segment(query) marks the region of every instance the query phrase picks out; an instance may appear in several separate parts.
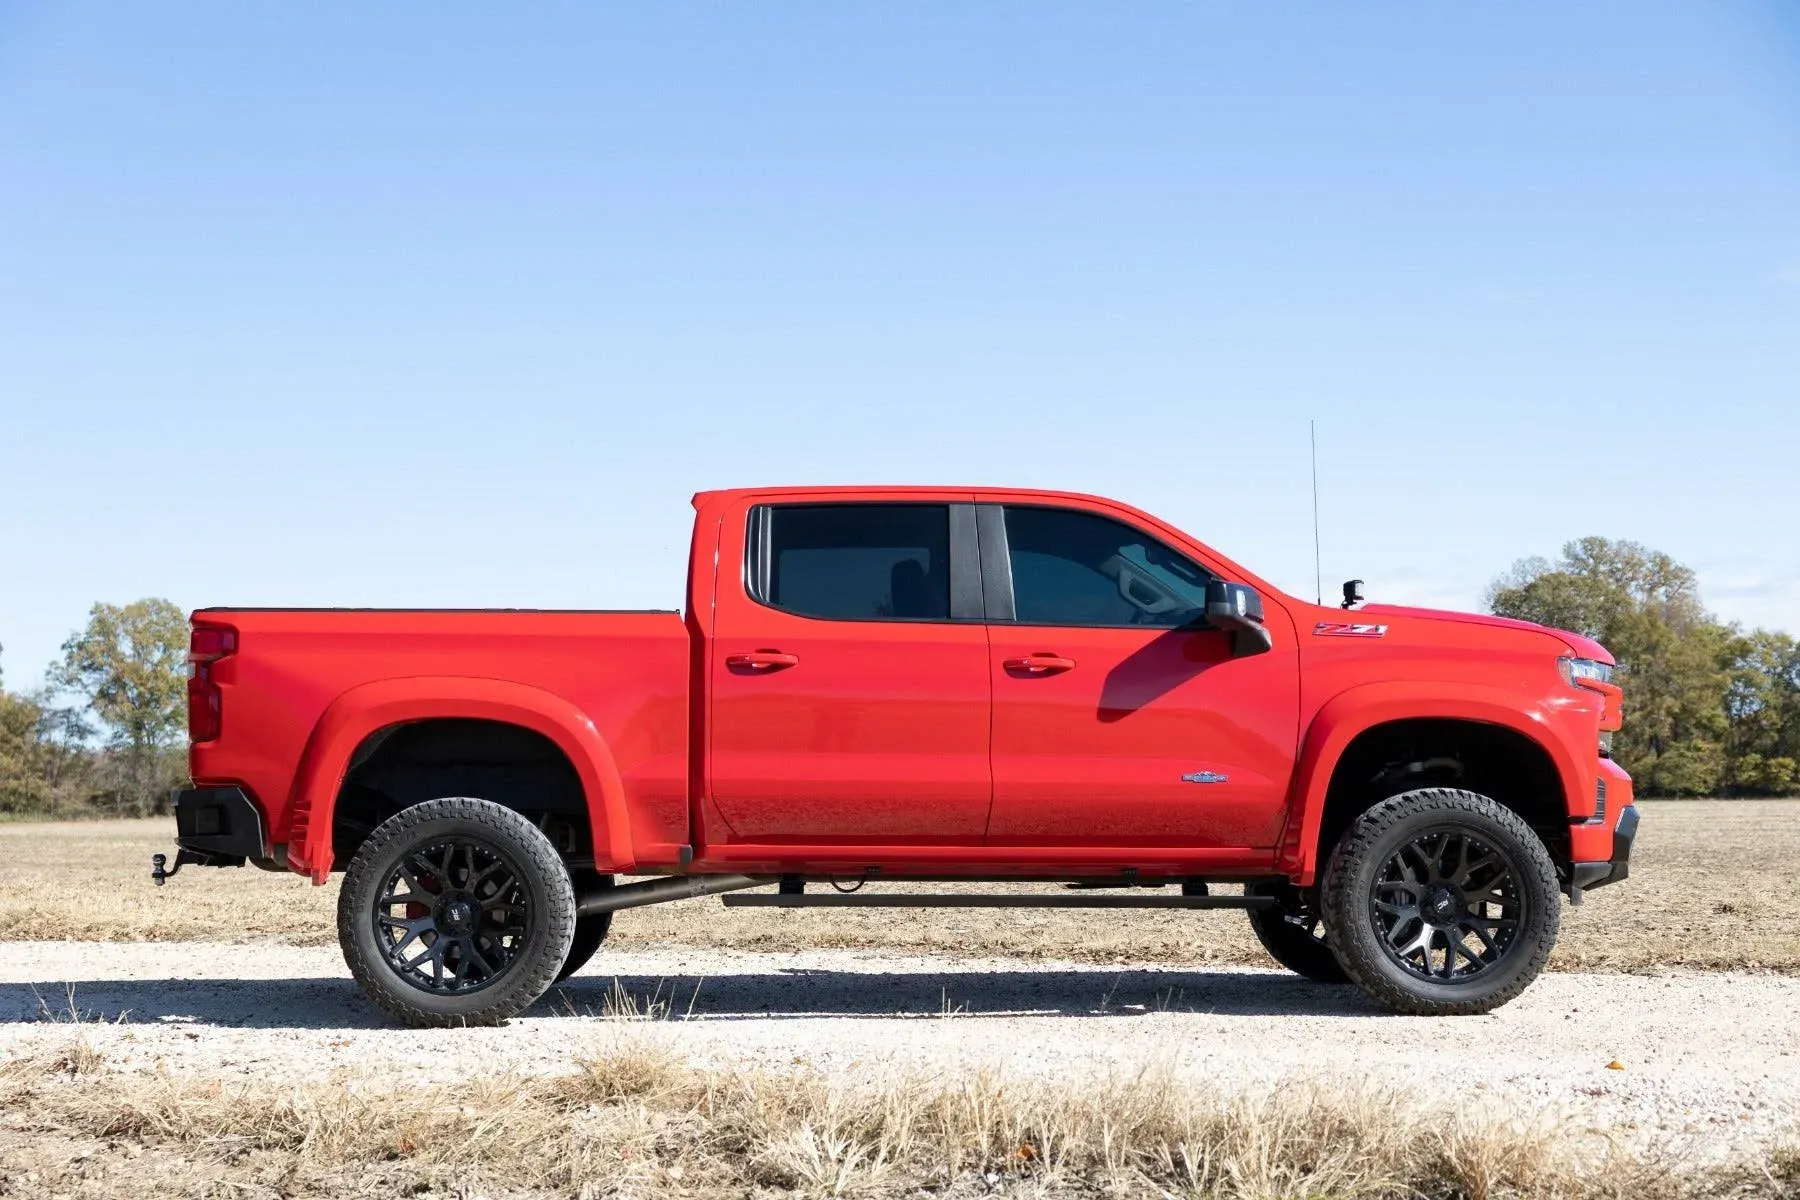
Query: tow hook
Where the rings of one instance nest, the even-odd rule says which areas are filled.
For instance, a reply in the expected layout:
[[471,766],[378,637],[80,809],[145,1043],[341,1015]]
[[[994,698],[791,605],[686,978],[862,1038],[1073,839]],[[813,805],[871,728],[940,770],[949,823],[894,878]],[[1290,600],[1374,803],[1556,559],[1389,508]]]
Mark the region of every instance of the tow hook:
[[166,868],[167,856],[161,853],[157,853],[152,856],[151,878],[158,887],[164,885],[165,881],[177,873],[185,860],[178,853],[174,868]]

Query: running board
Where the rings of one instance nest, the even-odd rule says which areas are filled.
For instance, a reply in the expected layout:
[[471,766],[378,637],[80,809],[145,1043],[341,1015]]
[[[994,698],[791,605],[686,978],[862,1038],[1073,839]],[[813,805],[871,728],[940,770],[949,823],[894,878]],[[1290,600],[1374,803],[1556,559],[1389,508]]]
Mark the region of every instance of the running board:
[[851,893],[800,893],[774,894],[763,893],[751,895],[724,895],[721,902],[728,907],[800,908],[805,907],[859,908],[1058,908],[1081,909],[1258,909],[1274,906],[1276,898],[1269,896],[1101,895],[1076,893],[1054,894],[919,894],[889,893],[866,895]]
[[631,884],[608,887],[577,897],[577,915],[584,917],[631,908],[700,897],[741,889],[757,887],[778,882],[780,877],[718,874],[664,876]]

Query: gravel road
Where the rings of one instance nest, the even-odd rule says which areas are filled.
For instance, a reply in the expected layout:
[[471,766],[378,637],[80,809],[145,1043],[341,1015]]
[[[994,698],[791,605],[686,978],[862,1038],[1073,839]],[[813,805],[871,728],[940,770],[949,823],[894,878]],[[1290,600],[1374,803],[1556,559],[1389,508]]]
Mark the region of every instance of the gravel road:
[[[1561,1112],[1648,1140],[1674,1136],[1694,1154],[1739,1154],[1800,1122],[1800,978],[1748,974],[1544,975],[1521,999],[1486,1017],[1430,1020],[1389,1016],[1370,1007],[1353,988],[1313,985],[1288,974],[1244,969],[1107,967],[998,959],[950,961],[838,951],[767,954],[709,950],[606,953],[527,1015],[500,1029],[413,1031],[387,1026],[355,988],[335,949],[184,943],[49,943],[0,943],[0,1052],[10,1053],[67,1040],[70,1005],[92,1022],[83,1033],[117,1067],[302,1077],[373,1066],[422,1078],[454,1080],[477,1064],[547,1072],[620,1038],[661,1038],[700,1065],[809,1063],[850,1076],[895,1066],[960,1068],[977,1064],[1069,1077],[1164,1067],[1219,1086],[1258,1086],[1298,1076],[1388,1080],[1445,1103],[1491,1097],[1518,1103],[1523,1113]],[[618,994],[665,1019],[620,1020]]]

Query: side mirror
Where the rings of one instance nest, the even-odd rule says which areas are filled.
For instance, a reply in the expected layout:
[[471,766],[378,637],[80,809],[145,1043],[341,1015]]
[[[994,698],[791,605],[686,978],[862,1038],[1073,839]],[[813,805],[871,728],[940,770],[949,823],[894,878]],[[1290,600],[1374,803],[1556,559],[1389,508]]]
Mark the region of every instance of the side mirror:
[[1272,639],[1264,625],[1264,611],[1260,596],[1248,585],[1215,580],[1208,583],[1206,591],[1205,617],[1210,626],[1230,632],[1233,657],[1242,657],[1272,650]]

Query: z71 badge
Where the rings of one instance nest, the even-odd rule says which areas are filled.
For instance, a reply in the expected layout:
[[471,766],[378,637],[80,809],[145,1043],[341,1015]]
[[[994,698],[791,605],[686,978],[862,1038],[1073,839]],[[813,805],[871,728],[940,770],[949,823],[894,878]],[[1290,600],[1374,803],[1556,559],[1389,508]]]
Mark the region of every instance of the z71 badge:
[[1201,784],[1209,784],[1224,783],[1228,781],[1228,776],[1210,771],[1203,770],[1181,775],[1182,782]]
[[1320,622],[1315,625],[1314,636],[1369,637],[1377,638],[1385,636],[1388,627],[1384,624],[1372,624],[1337,622]]

